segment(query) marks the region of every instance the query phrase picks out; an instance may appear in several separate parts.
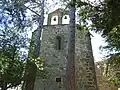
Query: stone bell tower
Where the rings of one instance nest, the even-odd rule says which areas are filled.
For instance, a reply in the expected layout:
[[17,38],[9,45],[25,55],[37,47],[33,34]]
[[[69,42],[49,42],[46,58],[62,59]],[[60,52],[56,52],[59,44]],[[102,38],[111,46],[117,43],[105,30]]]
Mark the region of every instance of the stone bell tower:
[[[48,15],[48,20],[47,25],[44,26],[42,35],[41,48],[41,55],[45,61],[48,65],[47,72],[48,70],[48,74],[47,77],[43,79],[37,76],[35,84],[35,89],[33,90],[66,90],[66,66],[68,43],[68,37],[69,17],[68,12],[63,10],[64,9],[58,9]],[[95,73],[94,61],[93,56],[91,42],[89,31],[85,30],[80,30],[78,29],[76,24],[76,34],[75,39],[76,37],[75,48],[75,72],[76,86],[76,90],[97,90],[96,74]]]

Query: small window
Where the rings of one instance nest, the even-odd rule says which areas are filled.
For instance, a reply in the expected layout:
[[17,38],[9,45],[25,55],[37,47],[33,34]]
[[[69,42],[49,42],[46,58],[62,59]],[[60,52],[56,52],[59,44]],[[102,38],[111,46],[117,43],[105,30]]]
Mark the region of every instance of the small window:
[[61,82],[61,78],[56,78],[56,82]]
[[57,50],[61,50],[61,41],[62,41],[60,36],[57,36],[56,39],[56,48]]

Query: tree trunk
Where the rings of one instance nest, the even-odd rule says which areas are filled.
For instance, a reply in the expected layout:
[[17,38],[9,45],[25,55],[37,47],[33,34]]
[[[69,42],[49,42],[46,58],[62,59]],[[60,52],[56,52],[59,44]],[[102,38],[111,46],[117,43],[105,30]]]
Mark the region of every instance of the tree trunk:
[[70,18],[69,31],[68,46],[68,51],[67,66],[67,70],[66,68],[67,76],[67,90],[75,90],[75,11],[76,11],[75,7],[75,3],[76,1],[75,0],[71,0],[70,9],[70,13],[69,14]]
[[[36,77],[37,69],[37,67],[35,63],[28,60],[27,62],[26,79],[25,81],[22,89],[25,90],[34,90],[34,85]],[[37,30],[35,42],[35,48],[34,52],[35,52],[33,57],[32,58],[36,59],[40,56],[40,52],[41,40],[40,40],[43,27],[44,19],[44,0],[40,1],[42,2],[42,10],[41,14],[38,19],[39,19],[38,22],[39,22],[39,26]]]
[[1,88],[1,90],[7,90],[7,83],[5,82],[3,82],[3,84]]
[[35,64],[36,63],[34,63],[30,61],[27,62],[28,65],[27,66],[26,77],[24,85],[25,85],[23,89],[24,90],[34,90],[35,77],[36,77],[37,68]]

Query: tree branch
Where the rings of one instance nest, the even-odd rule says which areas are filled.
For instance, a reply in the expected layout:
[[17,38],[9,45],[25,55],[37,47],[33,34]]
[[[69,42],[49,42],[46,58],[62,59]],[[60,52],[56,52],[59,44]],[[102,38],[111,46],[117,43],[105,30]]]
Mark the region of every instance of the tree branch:
[[30,8],[24,5],[24,7],[28,9],[34,13],[39,16],[42,16],[40,15]]

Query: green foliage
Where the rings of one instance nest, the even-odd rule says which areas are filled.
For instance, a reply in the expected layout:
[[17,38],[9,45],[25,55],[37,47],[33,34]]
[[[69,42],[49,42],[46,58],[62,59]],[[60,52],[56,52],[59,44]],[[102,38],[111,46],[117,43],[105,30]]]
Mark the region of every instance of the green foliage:
[[112,29],[113,28],[118,26],[120,22],[119,23],[120,19],[119,21],[120,17],[119,19],[120,13],[119,14],[120,5],[119,0],[116,1],[112,0],[106,0],[98,2],[97,1],[97,5],[95,2],[92,3],[88,1],[86,2],[82,2],[78,0],[78,8],[80,8],[80,12],[79,13],[80,17],[82,20],[83,21],[87,19],[88,20],[92,21],[92,25],[91,25],[93,30],[95,30],[97,32],[102,32],[103,34],[103,36],[107,36],[108,34]]
[[39,57],[35,59],[31,58],[29,58],[30,61],[35,63],[37,67],[37,76],[38,76],[42,79],[46,78],[48,74],[48,72],[46,68],[48,68],[49,67],[42,57]]
[[13,33],[16,31],[14,30],[15,31],[9,30],[5,31],[7,32],[2,31],[5,33],[1,33],[0,40],[1,41],[0,48],[0,87],[3,89],[2,87],[6,84],[6,86],[4,88],[8,89],[7,88],[15,87],[20,84],[21,84],[21,82],[23,79],[24,63],[24,62],[20,60],[23,60],[21,55],[20,57],[20,48],[25,47],[27,46],[23,44],[25,41],[23,41],[27,39],[24,38],[23,40],[23,37],[22,36],[18,36],[17,33]]
[[[23,76],[24,63],[20,61],[19,60],[18,56],[15,56],[14,60],[10,58],[9,59],[9,55],[3,55],[5,54],[0,53],[0,59],[1,57],[0,62],[0,86],[1,88],[3,84],[4,85],[5,82],[8,86],[7,87],[7,88],[14,87],[20,84],[21,84],[21,83]],[[6,54],[6,52],[4,53]]]
[[[28,49],[29,40],[27,37],[28,30],[33,29],[33,25],[35,24],[38,26],[39,26],[41,15],[41,0],[3,0],[1,1],[0,2],[0,41],[0,60],[1,58],[0,65],[0,87],[3,89],[12,87],[16,87],[18,85],[22,83],[20,82],[26,79],[26,78],[24,74],[27,68],[23,67],[28,65],[28,69],[30,68],[31,69],[31,70],[25,73],[34,72],[34,69],[32,69],[29,67],[30,65],[34,63],[37,67],[38,74],[39,72],[41,76],[41,77],[45,77],[47,74],[48,73],[44,70],[41,69],[42,67],[43,69],[45,65],[41,58],[37,58],[36,60],[33,53],[36,52],[34,50],[34,45],[30,47],[30,53],[32,53],[27,59],[27,55],[26,52]],[[35,43],[34,41],[33,43]],[[31,52],[32,51],[34,52]]]
[[8,88],[15,87],[20,84],[23,79],[24,67],[25,63],[24,62],[26,59],[26,53],[21,50],[27,48],[27,45],[28,41],[26,27],[30,26],[28,25],[30,24],[26,21],[27,19],[25,17],[25,8],[24,8],[21,6],[23,2],[20,0],[2,0],[0,3],[0,88],[3,90],[4,88],[4,90]]
[[117,52],[117,54],[120,50],[120,32],[119,28],[120,30],[119,24],[118,26],[114,28],[111,30],[106,38],[106,42],[108,42],[108,43],[107,47],[104,48],[107,48],[110,50],[113,50]]
[[108,79],[113,85],[118,86],[120,82],[120,71],[119,73],[120,69],[120,57],[118,57],[118,55],[113,54],[112,57],[109,58],[107,63],[106,74],[109,79]]
[[[33,29],[33,26],[34,22],[37,26],[40,18],[41,8],[41,0],[4,0],[0,1],[0,2],[0,39],[0,52],[1,62],[0,64],[2,64],[0,68],[0,83],[2,83],[1,86],[2,84],[1,88],[5,85],[10,85],[8,86],[9,87],[5,86],[6,88],[13,87],[19,85],[23,79],[23,75],[25,71],[24,72],[25,68],[24,67],[26,63],[27,59],[26,60],[27,54],[25,53],[28,48],[28,41],[27,34],[28,30]],[[17,80],[14,79],[18,78],[17,79]]]

